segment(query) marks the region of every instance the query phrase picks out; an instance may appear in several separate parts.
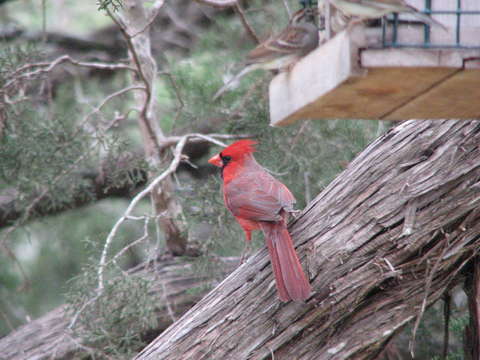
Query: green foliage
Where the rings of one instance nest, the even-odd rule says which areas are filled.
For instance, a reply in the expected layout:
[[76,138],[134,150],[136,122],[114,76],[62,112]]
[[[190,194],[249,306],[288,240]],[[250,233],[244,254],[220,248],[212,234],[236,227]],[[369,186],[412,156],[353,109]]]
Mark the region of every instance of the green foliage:
[[468,324],[470,320],[468,314],[462,314],[460,313],[453,317],[450,321],[450,328],[449,326],[450,331],[456,334],[463,334],[465,328]]
[[[0,233],[0,240],[11,252],[2,252],[0,256],[0,271],[3,275],[0,310],[7,320],[0,322],[0,336],[9,331],[7,323],[17,326],[27,318],[39,316],[65,300],[60,295],[66,280],[77,274],[86,260],[85,237],[92,237],[103,242],[111,225],[125,207],[124,202],[110,202],[110,206],[100,205],[48,218],[36,223],[30,222],[38,213],[51,212],[66,207],[95,200],[96,192],[94,181],[98,175],[104,177],[108,185],[106,189],[135,184],[142,179],[148,169],[145,159],[132,152],[135,134],[109,130],[104,130],[115,116],[114,112],[126,109],[130,103],[119,98],[109,102],[100,112],[92,114],[93,106],[78,104],[82,87],[93,103],[100,102],[108,94],[122,85],[124,76],[114,77],[110,83],[94,81],[74,86],[70,81],[57,86],[55,96],[50,97],[38,90],[47,88],[43,85],[44,77],[30,77],[21,79],[8,88],[11,103],[5,105],[6,120],[0,133],[0,193],[7,194],[12,198],[12,205],[2,208],[19,212],[21,217],[11,223],[16,229],[6,238],[6,232]],[[29,62],[42,61],[40,53],[30,46],[12,46],[0,54],[1,72],[0,81],[3,85],[12,80],[12,76],[18,68]],[[115,245],[123,245],[126,238],[132,239],[138,234],[127,225]],[[27,96],[16,93],[22,88]]]
[[[443,350],[444,330],[445,322],[443,310],[444,301],[438,301],[428,308],[423,315],[415,339],[415,359],[436,360],[442,359],[441,355]],[[457,305],[452,301],[450,310],[449,337],[449,352],[447,356],[447,360],[460,360],[464,359],[463,352],[463,336],[465,328],[469,321],[468,309],[466,307],[466,303]],[[410,322],[399,334],[394,341],[398,349],[407,355],[409,346],[412,340],[413,322]],[[459,287],[455,287],[451,292],[452,297],[460,297],[464,295],[463,290]]]
[[[0,52],[0,84],[11,84],[5,90],[12,100],[5,108],[6,121],[3,125],[0,140],[0,189],[12,189],[16,195],[16,208],[25,210],[41,201],[43,211],[48,212],[80,200],[82,202],[94,200],[91,175],[102,171],[99,165],[104,166],[103,173],[108,179],[112,187],[135,183],[142,180],[142,175],[138,170],[146,171],[148,167],[144,159],[129,153],[135,140],[135,135],[111,131],[109,128],[116,111],[125,111],[130,103],[119,98],[111,101],[99,111],[94,111],[90,105],[80,105],[79,100],[86,94],[100,102],[103,97],[122,86],[124,82],[124,75],[113,77],[112,82],[107,83],[96,80],[76,85],[71,82],[58,85],[54,94],[46,94],[38,91],[38,87],[46,88],[43,76],[20,76],[26,72],[19,71],[25,64],[44,60],[36,48],[30,45],[16,46],[4,46],[4,52]],[[34,213],[28,211],[23,214],[22,222],[29,219]],[[26,73],[38,70],[39,66],[30,66]],[[20,96],[15,91],[29,92],[29,96]]]
[[[35,318],[60,305],[65,302],[64,294],[68,289],[66,281],[79,274],[86,263],[98,261],[104,241],[113,223],[128,204],[123,200],[110,200],[56,216],[48,217],[21,227],[11,234],[8,243],[18,259],[27,278],[23,277],[17,263],[4,251],[0,252],[0,309],[14,327],[24,323],[26,317]],[[129,222],[123,227],[111,249],[111,254],[115,254],[133,239],[141,237],[141,231],[136,224]],[[118,260],[122,267],[127,268],[138,262],[142,250],[135,248]],[[4,334],[10,331],[6,321],[0,321],[0,333]],[[139,211],[145,211],[145,207],[140,207]]]
[[462,352],[457,352],[452,354],[448,354],[446,358],[439,356],[434,356],[430,359],[433,360],[464,360],[465,358],[463,354],[463,350]]
[[155,311],[155,306],[160,300],[151,295],[152,279],[147,279],[137,275],[126,275],[111,265],[107,270],[107,278],[100,296],[97,291],[97,270],[94,265],[83,269],[82,274],[74,279],[68,295],[69,313],[72,318],[77,320],[74,326],[75,333],[83,339],[88,347],[104,357],[113,357],[117,359],[129,359],[147,344],[142,340],[142,334],[155,327],[157,323]]
[[[8,121],[4,130],[4,134],[0,140],[0,156],[3,160],[0,170],[0,183],[4,186],[14,186],[21,196],[17,197],[23,200],[24,204],[18,204],[24,207],[31,199],[30,195],[48,188],[49,193],[57,195],[52,197],[47,209],[54,208],[58,203],[71,201],[68,194],[73,194],[72,187],[80,187],[84,184],[74,181],[75,177],[69,177],[63,181],[57,181],[57,176],[79,159],[83,153],[88,152],[85,134],[76,132],[68,118],[56,116],[50,118],[38,116],[37,112],[26,109],[18,113],[18,117],[22,121]],[[85,164],[81,161],[80,166]]]
[[97,4],[98,8],[99,11],[108,10],[106,9],[110,8],[114,11],[116,11],[120,10],[123,6],[123,4],[121,0],[97,0]]
[[[4,129],[3,135],[0,139],[0,155],[2,162],[0,169],[0,189],[11,188],[16,190],[16,205],[21,209],[27,210],[34,201],[41,201],[43,211],[49,211],[72,204],[77,200],[84,201],[91,201],[95,197],[88,172],[103,161],[107,168],[113,168],[117,170],[108,174],[112,186],[118,186],[140,180],[139,175],[132,172],[133,168],[146,168],[146,162],[140,159],[125,162],[125,167],[113,167],[118,161],[118,157],[128,149],[129,145],[128,141],[118,136],[105,136],[99,133],[91,134],[76,126],[71,116],[61,115],[48,115],[25,108],[20,111],[17,107],[15,117],[11,116]],[[28,217],[33,216],[32,212],[25,211],[24,216]],[[107,156],[102,160],[104,150],[108,151]],[[92,143],[92,134],[97,138]],[[40,194],[46,194],[40,198]]]
[[7,83],[18,69],[26,64],[31,63],[41,58],[42,54],[35,45],[31,43],[21,44],[16,44],[12,45],[0,42],[0,88],[7,84]]

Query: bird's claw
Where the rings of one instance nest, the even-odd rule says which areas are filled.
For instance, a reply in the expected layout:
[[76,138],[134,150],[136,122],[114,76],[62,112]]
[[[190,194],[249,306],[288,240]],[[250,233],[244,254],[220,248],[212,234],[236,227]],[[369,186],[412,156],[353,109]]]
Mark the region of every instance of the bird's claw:
[[301,212],[301,210],[290,210],[289,213],[294,217],[292,218],[297,219],[299,215]]
[[250,256],[251,248],[251,244],[248,242],[247,242],[242,252],[239,263],[239,266],[243,264],[248,258]]

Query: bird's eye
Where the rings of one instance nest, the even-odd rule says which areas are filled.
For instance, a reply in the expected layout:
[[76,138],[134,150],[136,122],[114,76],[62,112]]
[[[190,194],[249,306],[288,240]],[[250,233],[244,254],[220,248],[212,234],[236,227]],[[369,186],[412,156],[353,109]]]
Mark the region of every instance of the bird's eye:
[[223,164],[223,166],[225,166],[231,161],[232,157],[227,155],[224,155],[221,153],[219,154]]
[[231,160],[231,156],[221,156],[222,161],[224,165],[227,165]]

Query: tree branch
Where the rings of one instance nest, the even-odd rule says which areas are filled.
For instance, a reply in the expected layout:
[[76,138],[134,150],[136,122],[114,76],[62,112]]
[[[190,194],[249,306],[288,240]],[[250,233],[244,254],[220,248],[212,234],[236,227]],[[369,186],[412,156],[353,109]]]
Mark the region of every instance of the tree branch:
[[196,2],[216,8],[220,9],[233,8],[239,17],[247,33],[252,39],[256,44],[260,43],[260,40],[256,33],[250,24],[247,19],[244,11],[239,1],[237,0],[195,0]]
[[[135,189],[145,184],[146,174],[138,176],[141,180],[135,184],[123,184],[120,186],[114,186],[107,177],[102,176],[101,172],[87,171],[80,175],[86,180],[90,182],[89,186],[84,188],[72,197],[72,202],[67,204],[53,208],[49,206],[48,201],[43,202],[42,197],[34,203],[30,210],[31,214],[29,220],[40,218],[44,216],[58,214],[67,210],[84,206],[89,204],[93,201],[116,197],[129,198]],[[0,227],[7,227],[20,218],[25,216],[25,210],[20,207],[16,198],[16,193],[14,189],[6,189],[0,195]],[[140,169],[135,169],[140,175],[144,171]],[[90,198],[84,195],[86,193],[93,194]],[[39,198],[38,194],[35,198]]]
[[216,8],[221,9],[230,8],[236,5],[237,1],[238,0],[194,0],[198,3],[210,6]]
[[234,8],[236,12],[239,16],[242,23],[247,33],[252,39],[255,43],[259,44],[261,42],[259,38],[247,19],[244,11],[239,2],[237,1]]
[[[9,75],[10,80],[1,88],[6,89],[21,79],[35,77],[42,74],[48,73],[55,69],[60,64],[67,62],[80,67],[108,70],[125,70],[136,71],[136,69],[128,65],[119,63],[110,64],[98,62],[84,62],[73,59],[68,55],[63,55],[50,62],[43,62],[26,64],[18,68],[16,71]],[[36,70],[28,71],[35,68]]]
[[[139,54],[135,45],[134,44],[134,36],[137,38],[143,35],[150,39],[144,33],[144,31],[151,23],[137,16],[135,20],[137,22],[143,22],[142,27],[138,30],[135,31],[135,25],[126,25],[129,21],[121,20],[107,8],[107,12],[112,21],[116,24],[126,40],[129,51],[131,55],[131,60],[134,65],[142,84],[145,89],[145,98],[141,105],[141,114],[140,119],[147,133],[148,139],[155,148],[157,153],[156,156],[159,159],[161,155],[158,136],[159,137],[158,131],[155,131],[150,120],[149,109],[153,106],[152,101],[152,80],[145,73],[147,65],[148,63],[156,69],[155,63],[150,53],[150,49],[146,50],[149,54],[144,54],[145,61],[141,62]],[[129,33],[127,26],[131,27],[132,34]],[[138,43],[143,43],[146,41],[140,38]],[[124,14],[128,17],[129,15],[128,11]],[[151,71],[152,75],[156,73],[156,71]],[[141,45],[137,47],[143,48],[145,46]],[[143,5],[138,4],[136,5],[142,7]],[[160,164],[158,160],[156,165]],[[134,16],[130,16],[131,18],[135,18]]]

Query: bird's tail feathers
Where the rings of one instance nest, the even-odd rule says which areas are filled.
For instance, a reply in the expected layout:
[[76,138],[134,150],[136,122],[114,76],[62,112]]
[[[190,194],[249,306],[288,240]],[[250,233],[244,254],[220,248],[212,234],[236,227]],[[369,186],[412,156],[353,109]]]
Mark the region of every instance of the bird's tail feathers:
[[240,72],[233,77],[223,86],[215,93],[212,100],[215,101],[220,97],[227,91],[235,87],[235,86],[240,79],[244,76],[250,72],[255,70],[258,68],[258,64],[251,64],[242,69]]
[[293,245],[292,240],[284,222],[276,223],[262,223],[262,228],[270,255],[273,271],[280,300],[283,301],[290,301],[288,300],[301,301],[306,300],[310,295],[311,291],[311,287],[307,278],[303,270]]

